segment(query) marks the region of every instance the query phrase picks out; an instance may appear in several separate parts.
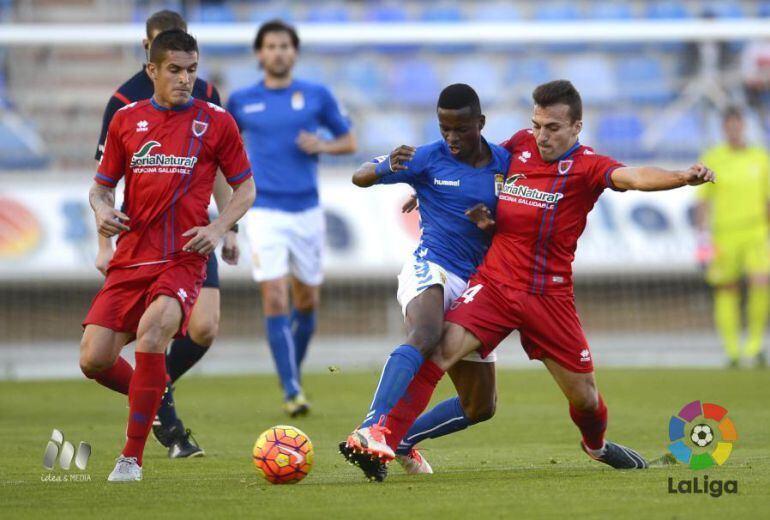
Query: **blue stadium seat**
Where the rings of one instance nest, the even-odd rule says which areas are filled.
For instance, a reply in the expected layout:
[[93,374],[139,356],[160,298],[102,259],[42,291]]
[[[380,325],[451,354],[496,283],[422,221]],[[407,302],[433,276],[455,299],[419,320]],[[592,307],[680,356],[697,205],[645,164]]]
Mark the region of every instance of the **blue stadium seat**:
[[745,18],[746,14],[743,7],[739,3],[731,2],[709,2],[704,8],[704,12],[708,13],[717,18],[728,19],[736,19]]
[[440,81],[433,61],[418,59],[395,62],[390,68],[390,98],[394,103],[412,106],[430,106],[434,104],[441,89]]
[[[653,20],[660,20],[664,19],[677,20],[690,18],[694,15],[688,9],[684,2],[664,0],[666,1],[660,1],[650,2],[646,4],[645,13],[646,17]],[[652,48],[670,52],[678,52],[686,49],[686,44],[682,42],[664,42],[666,43],[653,44]]]
[[684,114],[667,129],[664,133],[663,138],[656,148],[656,153],[670,156],[670,157],[690,160],[694,160],[702,151],[705,145],[706,132],[704,132],[705,123],[698,113],[692,111]]
[[0,169],[39,169],[45,167],[48,163],[50,158],[37,153],[28,146],[25,141],[18,136],[11,128],[0,121]]
[[552,80],[557,79],[551,68],[550,60],[539,58],[526,58],[512,61],[507,77],[507,82],[515,89],[512,89],[518,97],[518,101],[529,106],[531,105],[531,90],[538,85]]
[[[586,18],[599,21],[615,21],[625,23],[632,22],[635,18],[635,14],[631,5],[627,3],[591,2]],[[626,53],[637,52],[643,46],[637,43],[603,43],[592,45],[592,47],[603,52],[622,52]]]
[[295,22],[296,18],[293,11],[285,5],[270,4],[269,6],[256,7],[250,11],[249,21],[257,25],[265,22],[269,20],[278,19],[291,23]]
[[667,74],[659,60],[655,58],[640,56],[623,59],[618,62],[617,78],[621,94],[626,100],[637,103],[663,104],[672,100],[675,95],[671,76]]
[[422,144],[420,135],[414,119],[410,114],[403,112],[384,112],[368,111],[360,126],[359,135],[361,139],[362,151],[369,157],[387,154],[395,147],[404,144]]
[[368,105],[379,103],[384,100],[387,86],[383,66],[370,60],[347,60],[341,66],[336,80],[339,85],[354,89],[354,96],[356,101],[360,101]]
[[495,3],[480,3],[475,8],[473,12],[473,18],[478,21],[491,22],[504,22],[519,21],[523,18],[520,10],[513,2],[497,2]]
[[[219,24],[235,23],[237,20],[236,13],[230,5],[225,3],[213,3],[203,2],[197,8],[192,9],[188,17],[188,23]],[[250,47],[245,45],[202,45],[202,54],[221,56],[244,54],[250,52]]]
[[[576,3],[556,3],[544,2],[537,5],[534,12],[534,19],[541,22],[564,22],[577,21],[583,18],[580,9]],[[543,46],[548,52],[580,52],[585,50],[589,47],[585,44],[571,43],[556,43]]]
[[[465,17],[462,11],[458,6],[449,4],[449,5],[438,3],[439,4],[427,6],[418,17],[421,22],[452,23],[458,23],[463,21]],[[474,48],[472,45],[464,44],[455,44],[449,45],[443,44],[441,45],[430,46],[432,51],[442,53],[457,53],[472,52]]]
[[763,1],[758,4],[756,13],[758,17],[770,17],[770,1]]
[[475,89],[479,96],[483,107],[494,104],[507,94],[504,84],[500,76],[499,68],[495,62],[481,56],[453,60],[449,65],[448,70],[443,77],[442,88],[453,83],[467,83]]
[[343,4],[322,4],[320,5],[312,5],[306,14],[305,19],[307,22],[314,23],[336,23],[349,22],[352,18],[349,9]]
[[521,129],[529,126],[529,120],[530,114],[521,112],[487,110],[485,107],[482,107],[486,117],[486,124],[483,133],[484,137],[491,143],[498,144],[507,139],[517,131]]
[[638,157],[642,154],[641,145],[641,140],[644,130],[644,125],[640,117],[633,113],[625,113],[621,112],[604,115],[598,118],[595,135],[596,141],[592,146],[600,153],[622,157]]
[[231,93],[236,90],[253,85],[261,79],[261,73],[258,71],[256,62],[251,61],[240,63],[234,63],[222,68],[222,77],[224,90]]
[[408,14],[405,8],[401,5],[390,3],[377,3],[373,5],[367,5],[363,17],[365,21],[374,22],[404,22],[408,20]]
[[579,91],[584,102],[589,105],[602,105],[615,102],[618,97],[618,88],[616,78],[609,59],[601,55],[592,55],[590,56],[578,56],[565,62],[560,76],[569,79]]

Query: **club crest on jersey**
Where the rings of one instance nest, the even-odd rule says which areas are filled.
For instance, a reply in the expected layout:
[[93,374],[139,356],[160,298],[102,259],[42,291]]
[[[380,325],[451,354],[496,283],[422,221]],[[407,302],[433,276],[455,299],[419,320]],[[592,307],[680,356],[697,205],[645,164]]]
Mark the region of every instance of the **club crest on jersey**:
[[495,196],[499,195],[502,189],[504,183],[505,177],[503,173],[496,173],[494,178],[495,192]]
[[302,110],[305,106],[305,99],[303,93],[300,91],[296,91],[292,94],[291,101],[291,106],[293,110],[297,111]]
[[192,124],[192,130],[193,134],[197,137],[202,137],[208,129],[209,124],[198,120],[194,120]]
[[572,167],[573,163],[573,160],[563,160],[558,162],[558,171],[560,175],[565,175],[569,172]]

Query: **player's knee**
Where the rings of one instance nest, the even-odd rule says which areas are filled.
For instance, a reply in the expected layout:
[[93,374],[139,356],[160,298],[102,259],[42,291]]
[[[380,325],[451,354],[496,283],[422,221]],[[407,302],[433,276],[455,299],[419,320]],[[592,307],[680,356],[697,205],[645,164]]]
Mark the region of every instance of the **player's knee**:
[[191,339],[197,344],[201,346],[208,347],[212,345],[219,332],[219,315],[214,316],[208,316],[204,319],[200,319],[191,321],[188,327],[188,333]]
[[475,402],[467,404],[463,403],[463,410],[467,419],[468,419],[471,424],[475,424],[481,422],[486,421],[494,417],[496,410],[496,397],[480,402]]
[[105,352],[101,352],[87,344],[83,344],[81,350],[80,358],[79,362],[81,371],[86,377],[91,378],[100,373],[108,369],[114,365],[116,359],[111,353]]
[[280,288],[271,286],[263,286],[263,304],[265,314],[269,316],[288,314],[289,306],[288,295],[286,291]]
[[407,338],[407,342],[416,348],[426,357],[430,356],[435,350],[441,338],[442,328],[441,326],[429,325],[419,325],[409,332]]
[[570,405],[579,411],[585,413],[592,413],[597,411],[600,406],[599,396],[594,387],[589,388],[584,391],[576,392],[570,397]]

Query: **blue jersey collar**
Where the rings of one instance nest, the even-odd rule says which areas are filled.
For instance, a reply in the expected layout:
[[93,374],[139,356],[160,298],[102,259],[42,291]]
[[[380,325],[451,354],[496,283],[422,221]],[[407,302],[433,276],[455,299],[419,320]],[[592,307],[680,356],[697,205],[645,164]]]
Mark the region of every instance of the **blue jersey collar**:
[[166,111],[170,110],[178,112],[183,111],[191,107],[195,99],[191,96],[187,102],[182,105],[171,107],[170,109],[162,106],[155,101],[154,96],[150,98],[152,106],[156,109],[160,111]]
[[552,163],[564,160],[577,150],[581,145],[579,141],[579,140],[563,154],[559,157],[553,161],[551,161]]

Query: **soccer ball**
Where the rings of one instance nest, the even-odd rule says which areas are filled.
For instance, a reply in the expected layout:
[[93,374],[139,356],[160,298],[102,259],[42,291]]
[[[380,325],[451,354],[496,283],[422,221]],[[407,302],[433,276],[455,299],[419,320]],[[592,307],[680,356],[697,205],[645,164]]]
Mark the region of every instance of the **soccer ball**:
[[695,426],[692,431],[691,435],[691,439],[697,446],[702,447],[706,447],[712,442],[713,438],[713,434],[712,430],[710,426],[706,424],[701,424]]
[[253,448],[253,461],[260,475],[268,481],[274,484],[293,484],[305,478],[312,468],[314,453],[311,441],[302,431],[295,427],[284,425],[277,425],[263,432],[257,440]]

